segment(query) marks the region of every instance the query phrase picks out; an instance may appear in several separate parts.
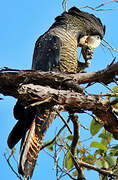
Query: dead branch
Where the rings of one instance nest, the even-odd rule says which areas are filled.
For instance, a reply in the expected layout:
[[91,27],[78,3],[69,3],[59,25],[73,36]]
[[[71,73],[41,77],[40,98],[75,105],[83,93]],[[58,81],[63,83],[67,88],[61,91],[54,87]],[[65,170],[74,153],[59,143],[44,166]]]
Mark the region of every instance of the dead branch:
[[62,115],[56,110],[56,112],[61,119],[64,123],[70,133],[71,134],[72,134],[72,130],[70,128],[68,124],[68,121],[66,122]]
[[0,93],[2,93],[4,95],[12,96],[18,98],[19,96],[17,89],[21,84],[27,84],[31,83],[45,86],[49,86],[48,85],[53,88],[61,87],[67,89],[72,88],[70,89],[74,89],[74,91],[81,92],[83,91],[83,88],[78,84],[83,84],[97,82],[101,82],[105,84],[108,84],[115,81],[112,80],[115,79],[116,75],[118,75],[118,62],[114,64],[112,64],[105,69],[96,72],[84,73],[72,74],[68,74],[57,72],[42,72],[38,70],[25,70],[21,71],[19,70],[17,71],[16,69],[14,70],[8,68],[6,69],[2,69],[0,72]]
[[103,124],[105,128],[109,131],[113,133],[114,136],[117,140],[118,136],[118,123],[117,118],[112,111],[112,109],[109,101],[93,95],[86,95],[81,93],[73,92],[72,92],[68,90],[59,90],[48,87],[43,88],[45,87],[38,85],[29,84],[27,85],[22,85],[22,87],[18,90],[19,94],[19,97],[23,99],[26,101],[29,99],[34,99],[34,97],[36,101],[40,103],[37,104],[39,105],[46,102],[47,99],[49,104],[56,103],[61,106],[63,106],[63,111],[70,111],[79,112],[83,110],[83,109],[86,110],[92,111],[100,120],[99,119],[99,123]]
[[[59,131],[53,139],[49,142],[43,145],[40,150],[41,150],[48,146],[52,144],[56,141],[57,138],[60,134],[65,128],[66,127],[67,127],[65,123],[64,125]],[[70,120],[70,116],[67,121],[67,124]]]
[[93,7],[86,5],[88,6],[78,7],[81,8],[89,8],[96,11],[101,11],[110,10],[114,10],[112,9],[98,9],[106,5],[107,4],[111,3],[112,2],[116,2],[117,4],[118,1],[116,0],[111,0],[109,1],[108,1],[97,6],[98,7]]
[[[118,121],[116,116],[112,110],[111,104],[108,99],[103,99],[100,95],[96,95],[90,94],[85,93],[84,88],[80,86],[80,84],[91,83],[97,82],[107,84],[114,82],[114,80],[118,74],[118,63],[111,63],[106,69],[99,71],[90,73],[68,74],[57,72],[43,72],[39,71],[27,70],[22,71],[6,68],[0,71],[0,93],[4,95],[12,96],[18,99],[22,99],[23,104],[24,102],[24,107],[35,106],[39,109],[41,105],[46,103],[53,106],[54,108],[59,106],[59,111],[68,111],[69,113],[82,112],[87,111],[85,110],[91,111],[94,115],[98,117],[99,122],[105,127],[105,129],[112,133],[117,140],[118,138]],[[81,167],[84,167],[92,169],[102,174],[111,176],[113,175],[111,171],[107,171],[81,161],[77,158],[76,153],[76,146],[79,138],[78,134],[78,126],[77,121],[73,120],[74,132],[74,136],[77,137],[73,139],[71,147],[71,153],[74,157],[73,159],[75,166],[78,171],[79,176],[77,177],[81,179],[80,175]],[[57,137],[63,129],[63,128],[67,127],[69,128],[67,124],[58,132]],[[42,146],[42,149],[51,144],[47,143],[49,144]],[[56,137],[55,137],[51,143],[55,141]]]
[[[117,118],[112,111],[111,105],[109,101],[102,98],[101,97],[83,93],[83,89],[82,87],[79,93],[78,83],[81,84],[96,82],[101,82],[107,84],[114,81],[114,79],[118,73],[118,63],[113,63],[105,69],[103,70],[91,73],[68,74],[57,72],[46,72],[27,70],[21,71],[5,69],[1,70],[0,75],[0,91],[3,95],[7,95],[22,99],[24,102],[24,106],[39,106],[45,103],[54,104],[62,106],[63,111],[70,111],[79,112],[87,110],[91,111],[99,118],[99,122],[103,124],[106,129],[112,133],[117,140],[118,138],[118,123]],[[73,84],[75,84],[74,89]],[[78,88],[76,90],[75,86]]]
[[12,171],[17,177],[18,179],[23,180],[19,174],[15,171],[10,162],[11,154],[7,159],[6,154],[5,152],[4,154],[5,160],[6,160],[9,166]]

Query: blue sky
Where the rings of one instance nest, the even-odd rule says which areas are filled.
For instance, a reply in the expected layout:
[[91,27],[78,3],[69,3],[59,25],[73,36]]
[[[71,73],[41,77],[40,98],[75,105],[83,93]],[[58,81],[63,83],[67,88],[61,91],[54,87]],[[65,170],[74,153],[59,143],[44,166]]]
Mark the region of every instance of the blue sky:
[[[0,1],[0,66],[1,68],[5,66],[10,68],[25,69],[30,69],[31,67],[33,50],[36,39],[47,30],[54,21],[54,18],[58,15],[63,12],[62,4],[62,0],[51,1],[45,0],[9,0]],[[2,154],[8,149],[6,141],[9,133],[13,126],[15,125],[16,121],[13,116],[12,110],[16,100],[11,97],[4,97],[1,95],[0,97],[3,97],[3,99],[0,103],[0,119],[1,123],[0,130],[0,175],[0,179],[9,179],[16,180],[17,178],[14,174],[9,168]],[[103,8],[113,8],[116,10],[110,11],[106,11],[96,12],[89,9],[84,9],[84,11],[91,12],[100,17],[106,26],[106,32],[105,39],[110,43],[116,48],[118,47],[118,34],[117,36],[118,28],[118,3],[110,3]],[[40,154],[38,161],[38,165],[35,169],[33,177],[34,180],[41,179],[55,180],[56,178],[54,168],[54,164],[52,160],[43,150]],[[94,71],[102,69],[106,67],[111,62],[113,58],[110,54],[108,50],[103,51],[102,47],[98,47],[95,51],[91,66],[87,71]],[[87,5],[95,7],[106,1],[98,0],[99,1],[91,0],[68,0],[68,8],[75,6],[83,6]],[[63,123],[59,120],[55,120],[46,137],[54,136],[55,132],[54,128],[59,126],[60,128]],[[87,180],[95,179],[98,180],[98,178],[95,173],[89,171],[87,174]],[[100,85],[99,89],[95,87],[94,93],[104,90]],[[85,115],[83,124],[90,123]],[[18,159],[19,145],[16,145],[17,151],[16,155]],[[86,138],[86,134],[84,134],[84,138]],[[118,55],[114,53],[115,57]],[[69,179],[68,177],[64,179]]]

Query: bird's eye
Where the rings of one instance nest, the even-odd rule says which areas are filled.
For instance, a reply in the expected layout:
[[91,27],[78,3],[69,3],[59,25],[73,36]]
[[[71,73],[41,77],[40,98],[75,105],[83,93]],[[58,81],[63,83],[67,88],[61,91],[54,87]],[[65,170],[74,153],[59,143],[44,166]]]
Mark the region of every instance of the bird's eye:
[[97,40],[101,39],[100,38],[100,36],[97,36]]

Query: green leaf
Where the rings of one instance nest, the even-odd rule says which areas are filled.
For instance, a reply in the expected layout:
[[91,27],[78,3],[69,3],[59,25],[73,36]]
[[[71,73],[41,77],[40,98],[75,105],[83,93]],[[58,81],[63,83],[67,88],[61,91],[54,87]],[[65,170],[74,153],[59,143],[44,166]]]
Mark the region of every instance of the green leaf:
[[96,164],[99,168],[103,168],[103,161],[102,160],[98,160],[97,162],[96,160]]
[[[52,143],[52,144],[46,147],[50,152],[53,152],[53,147],[54,143]],[[45,145],[53,140],[51,139],[47,141],[43,144]]]
[[113,135],[109,132],[103,129],[102,133],[97,137],[105,138],[103,139],[109,138],[109,139],[113,138]]
[[103,168],[108,169],[109,167],[109,163],[107,161],[103,160]]
[[113,146],[110,151],[110,155],[114,156],[118,156],[118,145],[114,146]]
[[116,159],[114,157],[110,156],[106,156],[104,159],[108,162],[109,166],[109,168],[111,168],[116,165]]
[[[83,170],[81,170],[81,179],[84,180],[85,180],[85,178]],[[74,176],[78,176],[78,171],[76,170],[72,173],[73,175]]]
[[115,86],[112,90],[116,93],[118,93],[118,86]]
[[92,147],[100,149],[106,151],[108,151],[107,147],[105,146],[101,143],[93,141],[90,145],[90,147]]
[[100,180],[108,180],[108,177],[101,174],[99,174]]
[[103,160],[99,160],[95,162],[97,163],[96,164],[99,168],[103,168],[108,169],[109,167],[109,165],[107,161]]
[[96,158],[92,155],[91,154],[89,155],[86,157],[85,156],[84,162],[91,164],[94,164],[96,160]]
[[[118,93],[118,86],[115,86],[112,90],[116,93]],[[118,103],[117,103],[112,106],[117,109],[118,109]],[[118,96],[114,96],[116,97],[113,97],[113,99],[116,99]]]
[[78,176],[78,171],[77,170],[72,173],[74,177],[75,176]]
[[101,139],[101,143],[105,145],[110,144],[110,142],[113,137],[113,135],[109,132],[105,130],[102,131],[102,132],[98,137],[102,138]]
[[92,136],[96,135],[98,133],[102,127],[102,125],[100,125],[97,121],[96,123],[95,119],[93,119],[90,126],[90,132]]
[[[118,103],[115,104],[111,106],[114,107],[112,108],[118,109]],[[112,98],[115,100],[117,98]]]
[[69,170],[74,166],[72,158],[70,152],[68,152],[65,157],[64,160],[65,167]]
[[67,138],[70,142],[71,141],[73,140],[73,135],[68,135]]
[[12,149],[13,154],[16,150],[16,148],[14,146]]

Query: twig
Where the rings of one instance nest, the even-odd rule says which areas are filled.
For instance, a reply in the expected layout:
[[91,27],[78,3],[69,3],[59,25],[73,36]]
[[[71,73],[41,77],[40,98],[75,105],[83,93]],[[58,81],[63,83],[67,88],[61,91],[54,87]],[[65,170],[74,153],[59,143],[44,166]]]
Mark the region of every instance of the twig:
[[96,9],[97,9],[109,3],[114,2],[118,2],[118,0],[111,0],[109,1],[108,1],[104,3],[103,3],[96,7]]
[[[66,173],[66,175],[68,175],[71,179],[76,180],[78,179],[74,178],[64,167],[63,169],[57,164],[58,167],[61,171]],[[43,151],[48,154],[52,159],[55,159],[55,157],[54,157],[49,153],[45,150]]]
[[80,143],[85,142],[89,140],[93,139],[93,136],[90,137],[81,141],[80,142]]
[[11,165],[9,161],[11,156],[10,155],[7,159],[5,152],[4,155],[4,156],[10,168],[17,177],[21,180],[22,180],[22,179],[14,169]]
[[104,47],[107,48],[112,56],[113,58],[114,56],[112,52],[112,49],[101,42],[101,47],[105,53],[106,53],[104,49]]
[[95,11],[104,11],[107,10],[105,11],[112,10],[114,9],[97,9],[95,6],[95,8],[90,6],[86,5],[87,6],[79,7],[79,9],[83,8],[87,8],[91,9]]
[[102,82],[100,83],[110,91],[112,92],[110,93],[114,93],[112,94],[116,95],[113,90],[108,87],[107,85]]
[[45,144],[46,145],[42,145],[41,149],[39,150],[41,150],[52,144],[56,141],[56,139],[60,134],[66,126],[64,125],[59,131],[57,134],[50,142]]
[[116,79],[113,78],[113,80],[116,84],[118,87],[118,81],[117,83]]
[[113,108],[112,110],[118,117],[118,109]]
[[110,177],[114,177],[118,176],[118,175],[113,172],[114,171],[109,170],[105,170],[97,167],[91,164],[84,162],[77,157],[75,159],[75,155],[74,157],[73,154],[70,152],[76,162],[79,168],[80,167],[84,167],[89,169],[94,170],[99,173],[103,175],[110,176]]
[[66,11],[67,13],[68,7],[67,9],[67,4],[68,0],[63,0],[62,2],[62,6],[65,12]]
[[79,127],[78,126],[77,120],[76,122],[73,118],[72,122],[73,120],[74,132],[74,136],[71,146],[71,152],[73,160],[77,170],[80,170],[80,167],[84,167],[95,170],[96,171],[104,175],[110,176],[110,177],[114,176],[118,176],[111,171],[102,169],[101,169],[95,166],[82,161],[77,157],[76,148],[79,137],[78,130]]
[[116,98],[110,101],[111,106],[112,105],[116,105],[114,104],[118,103],[118,98]]
[[[55,137],[48,143],[42,146],[40,150],[41,150],[48,146],[52,144],[56,141],[56,139],[64,129],[66,126],[65,124],[59,131]],[[70,120],[70,118],[68,118],[67,122],[71,121]]]
[[66,126],[71,134],[72,134],[72,131],[68,125],[68,124],[63,117],[59,112],[59,111],[56,110],[57,113]]
[[100,11],[109,10],[114,10],[112,9],[98,9],[105,5],[112,2],[117,2],[118,4],[118,0],[111,0],[109,1],[108,1],[99,5],[96,7],[95,8],[87,5],[88,6],[78,7],[81,8],[89,8],[96,11]]
[[[58,168],[57,164],[58,166],[58,161],[57,150],[57,146],[56,142],[57,140],[57,136],[55,140],[54,151],[54,155],[55,159],[54,157],[54,162],[56,170],[56,177],[59,177],[58,176]],[[55,131],[55,133],[56,133],[56,132]],[[57,179],[58,179],[59,178],[57,178]]]
[[9,71],[14,72],[18,72],[22,70],[9,68],[7,67],[2,67],[4,68],[0,68],[0,72],[4,72],[7,71],[8,72]]
[[102,97],[105,96],[109,96],[113,97],[118,96],[118,93],[114,93],[116,92],[112,93],[104,93],[98,94],[94,94],[94,96]]
[[[108,48],[110,47],[112,50],[118,52],[118,49],[112,47],[109,42],[104,39],[103,40],[109,47],[106,48],[110,49]],[[105,44],[100,43],[103,45]]]
[[79,125],[86,130],[90,130],[82,124]]

